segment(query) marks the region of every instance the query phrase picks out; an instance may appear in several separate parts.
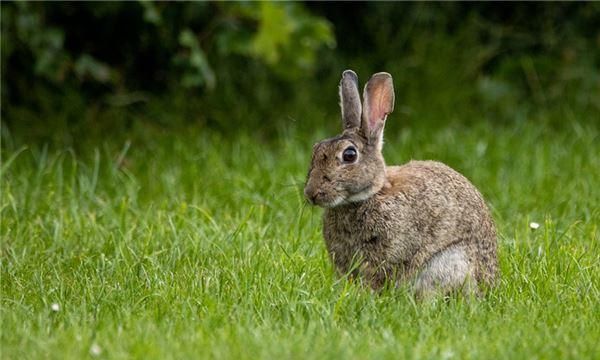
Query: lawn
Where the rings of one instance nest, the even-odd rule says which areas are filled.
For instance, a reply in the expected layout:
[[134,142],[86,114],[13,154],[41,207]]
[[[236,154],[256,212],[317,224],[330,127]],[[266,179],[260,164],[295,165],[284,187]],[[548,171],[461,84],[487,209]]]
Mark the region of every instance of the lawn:
[[[321,238],[320,209],[307,206],[301,195],[312,143],[329,134],[330,125],[316,132],[282,131],[277,140],[263,140],[245,132],[224,136],[213,130],[194,128],[164,132],[142,127],[130,134],[78,145],[77,150],[41,145],[23,146],[3,130],[1,181],[1,358],[6,359],[150,358],[165,359],[198,358],[316,358],[549,359],[556,358],[591,359],[600,357],[600,129],[591,117],[555,128],[534,121],[506,124],[482,122],[472,126],[450,124],[435,128],[424,126],[387,129],[384,153],[389,165],[413,159],[441,159],[470,178],[484,194],[498,226],[501,283],[481,300],[456,299],[418,303],[403,289],[388,289],[377,295],[354,282],[336,277]],[[532,230],[531,221],[541,226]]]

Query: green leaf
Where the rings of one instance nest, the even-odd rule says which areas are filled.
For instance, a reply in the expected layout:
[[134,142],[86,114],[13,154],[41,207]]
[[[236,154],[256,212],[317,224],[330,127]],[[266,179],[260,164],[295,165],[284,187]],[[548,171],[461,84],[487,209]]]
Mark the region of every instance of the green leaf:
[[140,0],[139,2],[144,10],[144,20],[149,23],[158,26],[162,24],[162,18],[157,8],[155,3],[147,0]]
[[84,54],[79,57],[75,63],[74,69],[76,74],[81,78],[89,77],[96,81],[103,83],[110,82],[111,78],[111,70],[109,66],[97,60],[88,54]]
[[187,70],[184,74],[182,81],[182,84],[186,87],[193,87],[200,86],[204,84],[210,89],[213,89],[216,83],[216,77],[208,61],[204,52],[201,48],[195,35],[190,29],[184,29],[179,36],[179,44],[188,50],[188,54],[186,55],[180,56],[180,63],[183,63]]
[[280,58],[280,51],[289,44],[293,28],[293,19],[290,18],[283,5],[269,2],[262,2],[261,6],[259,30],[252,42],[253,53],[257,56],[263,59],[269,64],[275,64]]

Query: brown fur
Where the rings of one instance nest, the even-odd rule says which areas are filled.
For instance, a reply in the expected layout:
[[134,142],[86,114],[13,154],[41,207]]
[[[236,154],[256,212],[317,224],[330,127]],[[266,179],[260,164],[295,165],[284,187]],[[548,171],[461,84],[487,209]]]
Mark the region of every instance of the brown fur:
[[[368,82],[366,89],[365,100],[386,104],[380,107],[388,110],[377,118],[366,119],[363,112],[362,126],[346,127],[341,136],[323,141],[315,145],[305,193],[309,201],[326,208],[323,217],[323,232],[327,248],[339,274],[353,273],[366,281],[374,288],[379,288],[387,281],[411,283],[418,295],[473,288],[470,283],[492,285],[497,274],[496,236],[494,224],[487,207],[479,192],[465,177],[443,164],[432,161],[412,161],[404,165],[386,167],[381,152],[383,124],[387,115],[393,107],[393,86],[389,105],[391,76],[380,73],[377,83]],[[342,161],[342,152],[350,146],[354,146],[359,154],[357,163],[348,164]],[[342,93],[342,107],[355,104],[347,104]],[[373,127],[365,126],[365,120],[369,120]],[[381,80],[381,76],[390,76],[385,82]],[[366,103],[361,108],[368,109],[370,104]]]

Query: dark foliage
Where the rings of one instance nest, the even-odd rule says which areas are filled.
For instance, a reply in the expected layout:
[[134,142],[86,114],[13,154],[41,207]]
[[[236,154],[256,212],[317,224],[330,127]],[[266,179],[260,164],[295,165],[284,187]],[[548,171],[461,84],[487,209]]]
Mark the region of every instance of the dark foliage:
[[[139,121],[166,126],[195,122],[224,131],[251,129],[268,133],[289,125],[290,118],[302,117],[301,127],[307,127],[335,114],[331,104],[336,102],[335,84],[343,68],[356,68],[363,79],[371,72],[385,70],[393,73],[400,96],[400,112],[410,121],[439,121],[461,117],[468,122],[483,117],[504,122],[523,121],[536,113],[558,109],[593,114],[600,114],[600,3],[318,3],[164,3],[142,2],[81,3],[2,3],[2,120],[12,131],[25,132],[33,138],[43,138],[54,131],[76,133],[93,128],[101,132],[116,125],[126,128]],[[98,113],[113,115],[102,117],[104,124],[98,124]]]

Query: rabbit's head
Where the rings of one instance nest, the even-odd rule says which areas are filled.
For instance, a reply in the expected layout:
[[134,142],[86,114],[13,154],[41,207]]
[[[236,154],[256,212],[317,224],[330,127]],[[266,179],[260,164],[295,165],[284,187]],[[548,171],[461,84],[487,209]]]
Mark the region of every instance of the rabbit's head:
[[330,207],[366,200],[381,189],[385,181],[385,163],[382,155],[383,133],[386,116],[393,111],[394,103],[393,81],[391,75],[383,72],[374,74],[364,87],[362,106],[360,99],[357,74],[350,70],[343,71],[339,87],[343,129],[342,135],[324,140],[314,145],[311,164],[304,193],[308,201],[315,205]]

